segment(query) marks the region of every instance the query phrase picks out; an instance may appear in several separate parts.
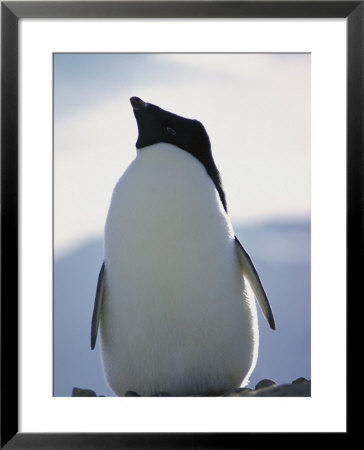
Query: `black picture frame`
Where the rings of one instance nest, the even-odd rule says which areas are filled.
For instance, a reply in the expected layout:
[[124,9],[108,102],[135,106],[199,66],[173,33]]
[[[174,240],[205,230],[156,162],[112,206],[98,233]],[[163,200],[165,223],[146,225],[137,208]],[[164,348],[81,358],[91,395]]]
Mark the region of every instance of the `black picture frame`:
[[[18,215],[18,22],[22,18],[226,18],[346,18],[347,24],[347,295],[346,301],[357,301],[360,295],[359,282],[364,272],[363,255],[363,203],[364,187],[363,183],[364,135],[364,1],[326,1],[89,1],[56,2],[38,1],[1,1],[1,159],[1,448],[91,449],[102,448],[254,448],[271,445],[273,438],[280,439],[282,444],[298,437],[291,434],[223,433],[50,433],[18,433],[18,427]],[[301,446],[309,442],[310,436],[306,433],[299,437]],[[335,437],[337,443],[348,437],[348,433],[338,433]]]

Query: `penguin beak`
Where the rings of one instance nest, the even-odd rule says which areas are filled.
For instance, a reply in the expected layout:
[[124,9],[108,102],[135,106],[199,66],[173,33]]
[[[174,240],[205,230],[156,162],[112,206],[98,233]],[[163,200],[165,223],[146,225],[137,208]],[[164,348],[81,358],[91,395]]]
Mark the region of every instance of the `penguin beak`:
[[148,104],[144,102],[144,101],[137,97],[131,97],[130,100],[130,102],[134,110],[139,110],[144,109],[146,108]]

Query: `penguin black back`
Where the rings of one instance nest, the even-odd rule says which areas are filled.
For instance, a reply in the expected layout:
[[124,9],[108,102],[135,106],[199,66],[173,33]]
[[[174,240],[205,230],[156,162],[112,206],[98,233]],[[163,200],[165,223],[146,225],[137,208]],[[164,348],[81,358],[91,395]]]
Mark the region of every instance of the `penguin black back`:
[[202,123],[196,120],[186,118],[166,111],[155,105],[143,101],[137,97],[131,97],[130,101],[133,108],[137,123],[138,129],[138,138],[135,146],[139,149],[161,142],[169,143],[176,146],[181,149],[186,151],[199,160],[204,166],[208,174],[214,183],[225,211],[227,211],[226,199],[222,184],[220,175],[213,159],[209,137]]

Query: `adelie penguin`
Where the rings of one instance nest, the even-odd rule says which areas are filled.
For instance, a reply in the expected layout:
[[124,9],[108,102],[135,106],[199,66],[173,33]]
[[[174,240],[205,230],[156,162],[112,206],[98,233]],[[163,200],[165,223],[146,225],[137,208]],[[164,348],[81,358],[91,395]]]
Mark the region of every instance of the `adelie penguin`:
[[[174,396],[213,395],[246,385],[255,366],[258,352],[258,327],[254,295],[271,327],[275,328],[274,319],[267,297],[251,260],[234,233],[227,211],[226,201],[220,177],[213,158],[208,135],[200,121],[183,118],[133,96],[130,100],[138,126],[137,155],[115,186],[105,226],[104,261],[98,279],[91,334],[91,349],[95,347],[97,334],[100,327],[102,360],[106,379],[117,396],[124,396],[127,391],[134,391],[143,396],[150,396],[162,391]],[[246,288],[247,281],[251,286],[254,296]]]

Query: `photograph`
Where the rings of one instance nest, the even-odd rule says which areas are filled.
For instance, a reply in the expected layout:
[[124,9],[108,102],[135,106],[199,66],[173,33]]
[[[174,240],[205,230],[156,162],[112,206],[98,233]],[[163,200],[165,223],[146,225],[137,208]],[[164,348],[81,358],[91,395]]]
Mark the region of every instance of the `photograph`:
[[311,376],[311,54],[305,53],[53,53],[53,397],[120,397],[259,396],[310,397]]
[[16,1],[1,1],[1,338],[1,448],[257,448],[299,439],[302,444],[332,435],[336,442],[349,436],[347,363],[349,334],[348,307],[362,273],[363,185],[363,81],[364,2],[336,1],[122,1]]

